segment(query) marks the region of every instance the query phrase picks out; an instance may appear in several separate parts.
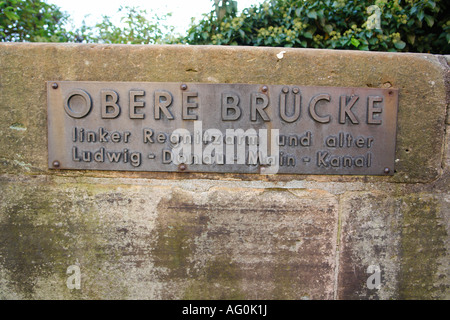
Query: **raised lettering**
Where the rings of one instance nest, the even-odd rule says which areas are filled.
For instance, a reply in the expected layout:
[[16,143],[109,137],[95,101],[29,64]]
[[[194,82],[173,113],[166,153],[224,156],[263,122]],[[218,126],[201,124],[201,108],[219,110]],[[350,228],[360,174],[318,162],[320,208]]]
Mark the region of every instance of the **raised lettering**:
[[190,102],[190,98],[194,98],[198,97],[198,93],[196,92],[183,92],[182,95],[182,119],[185,120],[196,120],[198,119],[198,115],[190,113],[190,109],[193,109],[198,107],[198,103],[196,102]]
[[111,141],[115,143],[117,143],[121,141],[121,134],[118,132],[113,132],[111,135]]
[[285,121],[289,123],[291,123],[295,121],[300,117],[301,107],[301,95],[297,93],[298,94],[294,94],[293,101],[293,110],[292,115],[288,116],[287,113],[287,98],[288,94],[283,91],[280,95],[280,117]]
[[270,119],[267,114],[264,110],[268,105],[269,103],[269,99],[266,94],[258,93],[252,93],[251,96],[251,121],[257,121],[257,113],[259,114],[264,121],[270,121]]
[[320,166],[328,167],[327,162],[326,164],[325,159],[328,154],[328,152],[323,152],[319,151],[317,154],[317,166],[322,167]]
[[104,162],[105,147],[104,149],[103,147],[98,150],[98,151],[94,153],[94,160],[97,162]]
[[99,128],[99,142],[108,142],[107,135],[108,137],[108,133],[104,128],[100,127],[102,128]]
[[166,134],[161,132],[162,133],[158,133],[157,138],[157,142],[160,143],[165,143],[167,139],[167,138]]
[[81,158],[78,157],[78,152],[77,147],[73,147],[72,150],[72,159],[73,161],[77,161],[77,162],[81,161]]
[[355,104],[359,97],[355,95],[351,97],[349,102],[347,104],[347,95],[346,97],[345,95],[340,97],[340,106],[339,119],[339,123],[344,124],[345,124],[347,116],[353,124],[357,124],[359,123],[356,117],[352,111],[351,110],[351,109]]
[[129,92],[130,105],[129,110],[129,115],[130,119],[143,119],[145,118],[145,114],[140,113],[136,113],[136,108],[143,108],[145,105],[144,101],[136,101],[136,97],[145,95],[145,91],[141,90],[137,90],[135,91],[133,90]]
[[119,99],[119,95],[113,90],[102,90],[101,93],[101,117],[104,119],[111,119],[116,118],[119,116],[120,112],[120,107],[118,103]]
[[355,145],[359,148],[360,148],[364,147],[365,143],[365,139],[361,137],[358,137],[355,142]]
[[87,133],[86,131],[86,141],[89,142],[96,142],[96,133],[92,131],[88,131]]
[[155,119],[158,119],[157,120],[161,119],[161,111],[163,112],[167,119],[171,120],[175,119],[174,118],[172,114],[167,108],[171,106],[173,99],[173,98],[170,92],[162,91],[158,91],[156,92],[155,93]]
[[377,101],[377,103],[381,103],[383,100],[383,98],[379,96],[370,96],[368,97],[367,116],[367,123],[370,124],[374,124],[378,125],[382,124],[382,120],[380,119],[375,119],[374,116],[375,113],[382,113],[382,108],[380,107],[375,107],[374,105]]
[[330,95],[328,94],[319,94],[312,98],[309,104],[309,112],[312,118],[316,121],[320,123],[326,123],[330,122],[332,116],[328,115],[324,116],[323,117],[318,115],[316,111],[316,106],[319,101],[323,100],[330,101],[331,99]]
[[141,153],[139,152],[134,152],[130,154],[130,161],[131,165],[135,167],[139,167],[141,164]]
[[331,136],[326,138],[326,145],[329,147],[336,147],[337,142],[337,138],[335,136]]
[[92,101],[90,96],[85,90],[78,89],[70,92],[64,102],[64,108],[66,112],[70,117],[79,119],[84,117],[90,113],[92,106]]
[[[238,95],[237,95],[233,93],[222,93],[221,106],[222,121],[232,121],[237,120],[240,118],[242,111],[238,104],[240,100]],[[232,111],[231,113],[229,112]]]
[[154,143],[154,140],[152,138],[153,133],[154,135],[154,131],[152,129],[144,128],[143,131],[143,137],[144,143]]
[[131,132],[126,131],[123,133],[123,137],[124,143],[128,143],[129,139],[130,135],[131,137]]

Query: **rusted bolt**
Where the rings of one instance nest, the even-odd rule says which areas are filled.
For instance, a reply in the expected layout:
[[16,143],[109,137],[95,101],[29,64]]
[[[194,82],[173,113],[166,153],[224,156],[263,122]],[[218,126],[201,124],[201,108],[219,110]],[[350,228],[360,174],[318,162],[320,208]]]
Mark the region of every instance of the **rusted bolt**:
[[391,96],[393,95],[393,91],[391,90],[387,93]]
[[56,83],[52,83],[52,85],[51,85],[53,89],[57,89],[58,88],[58,84]]
[[386,167],[384,170],[385,175],[386,174],[389,174],[390,173],[390,169]]
[[60,162],[56,160],[55,161],[54,160],[52,164],[53,166],[54,167],[58,168],[60,166]]
[[187,90],[187,85],[185,84],[183,84],[180,86],[181,90]]
[[261,89],[262,91],[263,92],[267,92],[268,90],[268,88],[265,84],[264,87],[263,85]]
[[180,171],[183,171],[187,169],[187,166],[183,163],[181,163],[178,168],[179,168]]

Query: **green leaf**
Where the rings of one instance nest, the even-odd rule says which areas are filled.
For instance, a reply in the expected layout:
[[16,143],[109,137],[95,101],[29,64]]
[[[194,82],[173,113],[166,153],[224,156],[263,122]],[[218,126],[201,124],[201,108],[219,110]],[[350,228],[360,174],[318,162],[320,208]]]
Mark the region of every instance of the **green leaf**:
[[363,37],[358,40],[362,43],[360,44],[366,45],[370,44],[369,43],[367,39]]
[[307,31],[308,32],[306,32],[303,34],[305,38],[312,39],[313,37],[312,33]]
[[407,37],[407,39],[410,44],[414,44],[415,40],[415,35],[413,34],[408,34]]
[[317,13],[314,11],[309,11],[307,14],[308,17],[312,19],[317,19]]
[[368,40],[369,44],[374,45],[378,42],[378,38],[371,38]]
[[429,27],[432,27],[434,24],[434,19],[433,17],[429,15],[425,15],[424,18]]
[[341,38],[339,41],[341,45],[342,46],[346,46],[349,42],[347,38]]
[[417,15],[417,16],[420,22],[421,21],[422,21],[424,17],[424,15],[425,15],[423,10],[420,10],[418,14]]
[[320,9],[317,14],[317,15],[319,18],[323,18],[324,17],[324,13],[323,9]]
[[333,31],[333,26],[329,24],[328,24],[324,26],[324,31],[329,34]]
[[350,42],[351,42],[351,44],[357,48],[360,44],[360,41],[355,38],[352,38]]
[[245,37],[245,32],[243,30],[239,29],[239,32],[242,39],[246,38]]
[[18,20],[19,18],[20,17],[16,14],[10,11],[5,10],[4,12],[8,19],[11,20]]
[[394,44],[395,48],[396,48],[400,50],[404,49],[406,45],[406,43],[400,40],[395,43]]

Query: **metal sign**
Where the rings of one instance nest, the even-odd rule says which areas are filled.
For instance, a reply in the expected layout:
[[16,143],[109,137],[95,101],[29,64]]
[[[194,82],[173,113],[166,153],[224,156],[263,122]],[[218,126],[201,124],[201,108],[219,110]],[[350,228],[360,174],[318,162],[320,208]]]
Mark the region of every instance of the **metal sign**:
[[394,167],[398,89],[322,87],[288,85],[177,83],[93,82],[49,81],[47,85],[48,91],[48,165],[54,169],[150,171],[164,171],[282,174],[326,174],[393,175]]

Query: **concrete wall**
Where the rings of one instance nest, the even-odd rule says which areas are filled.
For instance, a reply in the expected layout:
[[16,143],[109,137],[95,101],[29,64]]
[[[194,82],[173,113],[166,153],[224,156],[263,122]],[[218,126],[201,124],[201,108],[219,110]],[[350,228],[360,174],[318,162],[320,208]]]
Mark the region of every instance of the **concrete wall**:
[[[449,174],[450,161],[448,104],[449,96],[449,68],[445,57],[436,55],[237,47],[89,45],[59,44],[0,44],[0,298],[5,299],[381,299],[449,299],[449,216],[450,211]],[[238,174],[149,173],[49,170],[47,166],[47,117],[46,84],[48,80],[181,82],[280,84],[399,88],[399,101],[395,175],[391,176],[246,175]],[[80,267],[82,289],[68,289],[66,269],[73,264]],[[373,290],[367,287],[369,265],[378,265],[381,271],[381,287]],[[286,51],[282,60],[275,56],[282,50]]]

